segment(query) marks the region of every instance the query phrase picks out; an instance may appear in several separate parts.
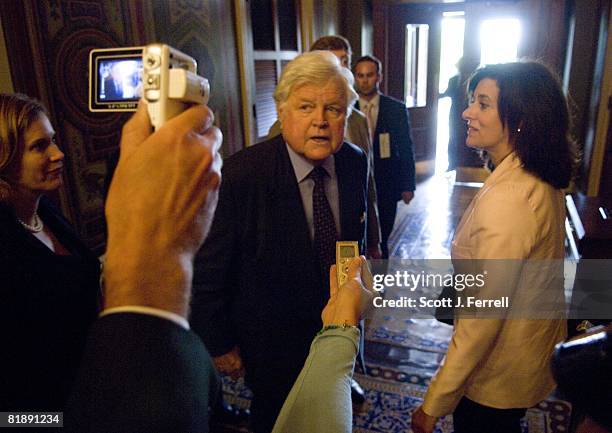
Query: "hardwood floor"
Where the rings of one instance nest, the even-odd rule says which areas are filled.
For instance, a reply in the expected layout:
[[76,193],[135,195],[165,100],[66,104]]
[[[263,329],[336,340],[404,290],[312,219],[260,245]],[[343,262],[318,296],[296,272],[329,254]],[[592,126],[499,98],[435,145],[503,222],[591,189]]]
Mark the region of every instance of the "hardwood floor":
[[403,259],[449,259],[451,243],[456,228],[465,210],[479,189],[481,183],[454,183],[454,171],[443,175],[433,176],[418,183],[413,200],[408,206],[400,202],[393,232],[389,238],[391,255]]

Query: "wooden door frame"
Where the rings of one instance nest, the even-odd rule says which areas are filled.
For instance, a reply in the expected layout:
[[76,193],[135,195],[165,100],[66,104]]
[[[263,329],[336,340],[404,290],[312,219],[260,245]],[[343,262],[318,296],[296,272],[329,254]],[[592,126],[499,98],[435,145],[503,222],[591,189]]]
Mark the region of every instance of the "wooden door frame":
[[256,142],[256,122],[254,114],[255,108],[255,82],[252,33],[250,10],[247,0],[234,0],[234,9],[236,24],[236,37],[238,52],[240,82],[241,86],[242,111],[244,147],[248,147]]
[[[242,108],[244,147],[249,147],[257,142],[257,124],[255,116],[256,87],[255,74],[255,57],[254,52],[250,8],[247,0],[234,0],[234,8],[236,24],[236,39],[238,47]],[[299,26],[298,33],[298,52],[308,48],[312,42],[313,32],[313,0],[295,0],[296,13]],[[275,38],[279,37],[277,25],[279,20],[275,19]],[[277,64],[277,76],[280,77],[280,60]],[[281,0],[272,0],[276,2]],[[292,60],[288,58],[283,60]]]
[[[594,89],[598,95],[592,94],[592,97],[599,96],[599,106],[597,111],[595,123],[594,140],[590,163],[590,168],[588,176],[587,196],[599,196],[604,165],[607,148],[607,146],[612,146],[610,142],[610,136],[612,101],[612,8],[609,0],[602,10],[608,12],[607,28],[601,30],[607,32],[607,46],[602,66],[603,72],[601,79],[601,86],[594,85]],[[612,175],[606,173],[607,177]]]

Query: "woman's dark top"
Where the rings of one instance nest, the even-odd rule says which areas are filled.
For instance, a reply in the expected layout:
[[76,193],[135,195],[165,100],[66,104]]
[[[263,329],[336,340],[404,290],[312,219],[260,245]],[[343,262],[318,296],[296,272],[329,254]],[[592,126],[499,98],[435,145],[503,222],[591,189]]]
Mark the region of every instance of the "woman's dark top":
[[78,368],[90,327],[96,318],[100,308],[99,261],[78,238],[68,223],[51,203],[43,197],[39,203],[38,215],[71,255],[57,255],[20,225],[10,208],[0,203],[0,411],[62,411]]

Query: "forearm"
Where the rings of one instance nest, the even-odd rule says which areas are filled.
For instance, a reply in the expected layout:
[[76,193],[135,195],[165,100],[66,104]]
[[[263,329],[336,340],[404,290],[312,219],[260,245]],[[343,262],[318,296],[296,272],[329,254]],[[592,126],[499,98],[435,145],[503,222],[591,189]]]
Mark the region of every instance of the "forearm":
[[178,257],[174,260],[149,260],[146,254],[113,253],[110,246],[107,256],[107,260],[104,266],[105,296],[105,309],[136,305],[154,308],[171,312],[186,318],[188,311],[188,297],[190,292],[191,278],[193,271],[191,260]]
[[340,329],[328,330],[314,339],[307,359],[301,372],[283,406],[275,425],[273,433],[297,432],[306,433],[333,433],[352,432],[352,409],[350,383],[356,355],[358,351],[360,332],[357,328]]

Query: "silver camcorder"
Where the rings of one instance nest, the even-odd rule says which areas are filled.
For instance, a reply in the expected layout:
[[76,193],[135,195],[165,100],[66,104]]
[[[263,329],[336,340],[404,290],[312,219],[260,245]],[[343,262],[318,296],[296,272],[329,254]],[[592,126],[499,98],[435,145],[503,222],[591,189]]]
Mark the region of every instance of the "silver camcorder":
[[197,75],[197,63],[193,58],[165,44],[151,44],[143,47],[134,47],[103,49],[95,49],[90,52],[89,73],[89,110],[95,112],[110,112],[135,111],[139,100],[143,97],[147,102],[150,120],[156,130],[168,120],[185,110],[190,104],[207,104],[211,88],[207,79]]

